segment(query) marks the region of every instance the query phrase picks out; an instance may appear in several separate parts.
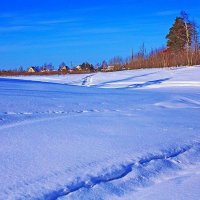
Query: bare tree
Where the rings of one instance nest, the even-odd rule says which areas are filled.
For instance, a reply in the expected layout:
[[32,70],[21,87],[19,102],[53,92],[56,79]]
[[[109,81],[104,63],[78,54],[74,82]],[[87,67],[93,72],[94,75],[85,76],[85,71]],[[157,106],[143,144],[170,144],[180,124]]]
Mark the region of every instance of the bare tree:
[[182,17],[184,22],[185,36],[186,36],[185,40],[186,46],[187,62],[188,66],[192,65],[192,63],[190,61],[189,52],[190,54],[191,46],[192,30],[192,24],[190,23],[188,14],[184,11],[181,12],[181,17]]

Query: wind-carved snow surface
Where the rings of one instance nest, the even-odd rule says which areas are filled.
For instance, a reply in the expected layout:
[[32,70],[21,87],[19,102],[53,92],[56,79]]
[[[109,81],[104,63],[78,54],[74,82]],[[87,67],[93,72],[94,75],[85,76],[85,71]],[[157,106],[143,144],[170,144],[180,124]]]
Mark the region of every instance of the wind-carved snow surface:
[[[142,158],[136,162],[128,163],[125,165],[118,166],[118,168],[108,172],[104,172],[100,175],[88,177],[85,181],[79,179],[72,183],[57,191],[54,191],[44,196],[44,199],[49,199],[53,200],[58,198],[63,197],[67,198],[67,196],[73,193],[77,192],[82,193],[79,191],[83,190],[88,190],[104,183],[112,183],[112,181],[114,186],[117,180],[121,180],[119,182],[127,176],[134,175],[134,179],[130,180],[135,183],[134,189],[146,185],[154,179],[160,174],[168,172],[172,173],[183,169],[184,166],[181,159],[183,157],[188,159],[192,155],[191,151],[195,151],[195,155],[200,153],[200,144],[196,142],[196,144],[184,146],[178,149],[175,149],[171,151],[162,152],[161,154],[153,154],[146,157]],[[79,195],[81,199],[87,196],[85,194],[83,191],[84,195]],[[120,190],[125,189],[119,186]],[[77,197],[70,196],[72,199]],[[135,171],[137,174],[135,175]],[[200,169],[199,172],[200,174]]]
[[0,199],[20,199],[24,200],[31,199],[63,200],[68,199],[126,199],[149,200],[188,199],[199,200],[200,194],[200,127],[199,123],[200,115],[200,67],[183,67],[168,69],[152,69],[82,75],[74,75],[42,77],[16,77],[0,79]]

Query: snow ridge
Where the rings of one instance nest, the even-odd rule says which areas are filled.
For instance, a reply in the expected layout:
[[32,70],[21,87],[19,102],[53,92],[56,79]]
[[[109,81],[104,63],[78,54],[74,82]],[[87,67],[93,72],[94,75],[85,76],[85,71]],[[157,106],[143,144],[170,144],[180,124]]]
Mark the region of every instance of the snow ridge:
[[[133,162],[126,165],[121,165],[120,167],[116,168],[110,172],[107,172],[101,175],[97,176],[91,176],[88,180],[84,181],[79,179],[81,178],[77,178],[77,180],[70,184],[65,186],[65,187],[58,190],[45,195],[42,199],[51,200],[56,200],[61,197],[66,196],[83,189],[90,189],[97,185],[101,184],[102,183],[106,183],[120,179],[121,179],[127,176],[128,174],[137,169],[141,169],[141,174],[138,174],[138,179],[136,182],[142,177],[142,169],[149,165],[153,162],[170,162],[171,164],[168,163],[165,167],[168,168],[172,167],[173,163],[180,164],[181,162],[179,157],[186,153],[190,153],[190,151],[195,151],[197,154],[200,153],[200,145],[199,141],[189,145],[186,145],[176,149],[172,149],[164,152],[160,154],[150,154],[145,157],[141,158],[138,162]],[[155,171],[160,171],[156,169],[156,163],[155,165]],[[179,166],[175,166],[180,170],[181,169]],[[149,179],[151,176],[150,174]],[[152,173],[151,170],[150,173]]]

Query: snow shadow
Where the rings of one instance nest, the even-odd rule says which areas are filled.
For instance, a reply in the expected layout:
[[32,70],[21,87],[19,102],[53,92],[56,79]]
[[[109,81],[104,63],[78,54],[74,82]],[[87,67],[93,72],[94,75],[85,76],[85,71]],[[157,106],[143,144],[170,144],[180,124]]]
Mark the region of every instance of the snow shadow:
[[159,79],[151,81],[148,81],[144,83],[134,84],[128,86],[127,88],[142,88],[148,86],[160,84],[171,79],[172,78],[165,78],[163,79]]
[[150,72],[152,73],[141,74],[143,75],[132,76],[124,79],[120,79],[111,81],[103,82],[103,83],[96,85],[92,85],[95,87],[101,87],[107,85],[107,84],[118,83],[126,81],[129,81],[136,78],[139,78],[151,75],[158,73],[159,72]]

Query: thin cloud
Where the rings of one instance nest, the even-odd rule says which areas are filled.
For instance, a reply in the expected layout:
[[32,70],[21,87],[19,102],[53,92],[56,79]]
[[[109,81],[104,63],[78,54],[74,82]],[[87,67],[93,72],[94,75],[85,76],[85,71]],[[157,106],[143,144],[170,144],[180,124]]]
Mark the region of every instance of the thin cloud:
[[7,27],[0,27],[0,32],[13,32],[18,31],[16,32],[21,31],[27,29],[27,26],[9,26]]
[[63,43],[58,43],[54,41],[53,40],[48,42],[48,41],[42,43],[36,42],[35,44],[31,43],[10,44],[1,45],[0,48],[0,52],[2,53],[9,52],[22,51],[32,49],[46,49],[63,47],[80,47],[98,45],[105,45],[116,44],[120,41],[116,40],[112,40],[108,41],[105,40],[101,41],[89,41],[91,40],[84,41],[80,40],[76,39],[78,40],[66,41],[61,42]]
[[100,34],[107,33],[115,33],[121,31],[115,28],[92,28],[90,29],[82,30],[81,33],[87,33],[98,34],[102,33]]
[[169,16],[176,15],[181,11],[177,10],[164,10],[166,11],[161,11],[156,13],[155,15],[158,16]]
[[40,31],[49,30],[53,28],[53,27],[57,25],[68,24],[76,23],[80,20],[76,18],[66,19],[62,19],[46,20],[42,20],[42,21],[35,19],[19,19],[15,18],[15,20],[7,22],[7,24],[0,23],[0,33],[5,32],[13,32],[30,31]]
[[71,23],[80,21],[80,19],[74,18],[70,19],[61,19],[51,20],[37,21],[34,23],[41,25],[49,25],[62,24]]
[[17,26],[13,25],[15,26],[1,26],[0,29],[0,33],[8,33],[25,32],[29,31],[28,32],[32,31],[30,32],[34,32],[50,30],[50,27],[39,27],[35,26],[23,25],[15,25]]

